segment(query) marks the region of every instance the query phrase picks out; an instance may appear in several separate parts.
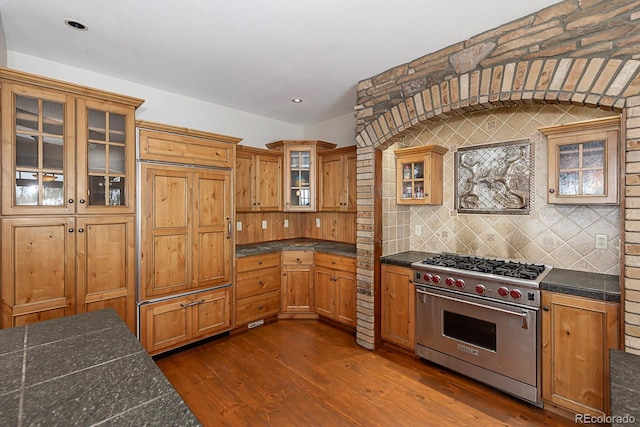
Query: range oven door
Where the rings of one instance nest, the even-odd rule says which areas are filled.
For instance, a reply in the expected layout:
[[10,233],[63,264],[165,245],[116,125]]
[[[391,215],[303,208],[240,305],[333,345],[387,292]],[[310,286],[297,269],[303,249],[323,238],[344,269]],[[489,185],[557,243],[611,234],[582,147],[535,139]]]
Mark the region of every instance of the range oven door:
[[529,385],[536,389],[538,384],[538,313],[536,308],[519,307],[477,298],[468,295],[417,286],[416,328],[417,354],[425,358],[431,359],[420,352],[422,347],[425,352],[433,351],[458,359]]

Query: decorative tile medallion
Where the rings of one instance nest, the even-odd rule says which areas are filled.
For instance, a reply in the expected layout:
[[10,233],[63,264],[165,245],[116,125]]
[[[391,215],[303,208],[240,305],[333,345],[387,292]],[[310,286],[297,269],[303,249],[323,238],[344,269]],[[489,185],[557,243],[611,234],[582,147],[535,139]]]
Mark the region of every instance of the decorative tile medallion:
[[499,214],[516,214],[520,215],[529,214],[534,166],[532,152],[532,146],[529,140],[525,139],[470,147],[459,148],[455,155],[455,177],[456,189],[455,200],[458,213]]

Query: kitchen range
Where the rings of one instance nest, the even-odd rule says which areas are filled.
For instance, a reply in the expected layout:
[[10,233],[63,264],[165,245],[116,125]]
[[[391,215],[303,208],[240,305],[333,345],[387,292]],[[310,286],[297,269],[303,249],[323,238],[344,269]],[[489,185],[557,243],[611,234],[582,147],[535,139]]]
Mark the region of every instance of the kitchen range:
[[445,253],[412,263],[416,297],[416,355],[434,362],[509,393],[538,406],[542,406],[541,392],[540,299],[539,282],[551,271],[551,266],[472,256]]

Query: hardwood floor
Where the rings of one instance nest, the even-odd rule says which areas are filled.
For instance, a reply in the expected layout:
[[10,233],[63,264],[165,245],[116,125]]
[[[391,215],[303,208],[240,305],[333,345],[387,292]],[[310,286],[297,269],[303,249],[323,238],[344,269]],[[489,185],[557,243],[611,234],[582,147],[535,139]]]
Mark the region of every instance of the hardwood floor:
[[272,322],[243,334],[220,338],[155,361],[204,426],[236,425],[255,426],[447,426],[569,426],[575,423],[540,409],[474,381],[389,346],[373,352],[358,346],[353,335],[319,321],[309,320]]

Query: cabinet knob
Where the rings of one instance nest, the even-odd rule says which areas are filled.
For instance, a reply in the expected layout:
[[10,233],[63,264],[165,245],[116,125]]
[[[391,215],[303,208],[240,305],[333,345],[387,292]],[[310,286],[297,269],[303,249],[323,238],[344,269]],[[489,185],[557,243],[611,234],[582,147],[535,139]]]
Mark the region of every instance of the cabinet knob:
[[544,311],[548,312],[550,310],[548,306],[544,306],[543,308],[543,312]]
[[79,202],[80,204],[84,204],[85,202],[85,200],[84,199],[80,199]]
[[68,199],[68,203],[71,204],[75,203],[74,202],[74,199]]
[[337,261],[333,260],[330,262],[334,265],[337,263],[335,262]]
[[258,309],[261,309],[259,310],[263,309],[263,305],[261,303],[258,307]]
[[550,190],[549,188],[549,193],[554,193],[555,191],[552,187]]
[[299,262],[297,263],[301,262],[300,258],[296,258],[296,262]]
[[70,233],[74,232],[75,231],[74,228],[69,228],[68,231]]
[[263,281],[261,280],[259,280],[258,284],[261,285],[263,284]]
[[256,202],[253,202],[254,207],[256,204]]
[[260,206],[262,204],[259,202],[256,204]]
[[84,231],[84,229],[83,228],[79,228],[78,231],[79,233],[83,233]]
[[259,265],[262,265],[263,262],[260,260],[258,262]]

